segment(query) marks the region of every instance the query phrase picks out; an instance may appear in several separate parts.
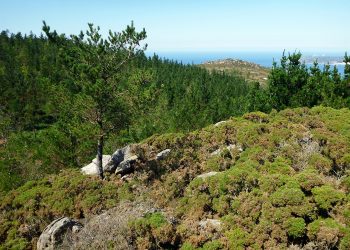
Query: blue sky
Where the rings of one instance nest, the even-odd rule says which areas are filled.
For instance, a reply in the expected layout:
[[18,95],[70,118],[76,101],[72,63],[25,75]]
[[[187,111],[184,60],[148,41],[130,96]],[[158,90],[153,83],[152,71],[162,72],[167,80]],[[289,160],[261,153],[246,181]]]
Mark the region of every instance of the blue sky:
[[334,51],[343,52],[350,49],[349,15],[350,5],[350,0],[211,0],[123,0],[95,0],[1,0],[0,30],[7,29],[14,32],[28,33],[32,31],[36,34],[40,34],[43,19],[60,33],[70,34],[85,30],[89,21],[100,26],[105,35],[108,29],[118,31],[122,29],[133,20],[137,28],[145,28],[148,34],[149,51],[274,51],[289,50],[316,51]]

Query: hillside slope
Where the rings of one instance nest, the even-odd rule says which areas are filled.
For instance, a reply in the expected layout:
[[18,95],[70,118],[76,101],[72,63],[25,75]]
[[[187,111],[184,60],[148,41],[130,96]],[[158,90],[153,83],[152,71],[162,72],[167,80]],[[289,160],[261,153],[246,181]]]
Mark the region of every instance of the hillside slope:
[[[186,134],[168,134],[152,137],[132,147],[138,158],[133,172],[123,177],[112,175],[102,182],[95,177],[84,176],[76,170],[66,171],[39,181],[32,181],[0,198],[0,248],[30,249],[36,247],[36,240],[46,225],[55,218],[63,215],[80,219],[87,229],[99,224],[99,228],[89,234],[86,230],[71,237],[65,244],[72,248],[84,249],[130,247],[140,249],[339,249],[350,249],[350,203],[349,199],[350,181],[350,109],[311,108],[286,109],[278,113],[274,111],[270,114],[258,113],[249,113],[240,118],[235,118]],[[156,155],[165,149],[171,149],[170,154],[160,160]],[[122,237],[109,237],[119,232],[117,228],[124,228]],[[126,216],[132,221],[127,222],[121,218]]]
[[209,61],[199,65],[199,66],[204,68],[210,71],[214,70],[227,72],[228,73],[233,73],[238,74],[245,78],[247,81],[254,82],[259,81],[264,87],[267,83],[267,80],[270,69],[259,65],[254,63],[244,61],[237,59],[224,59],[222,60]]

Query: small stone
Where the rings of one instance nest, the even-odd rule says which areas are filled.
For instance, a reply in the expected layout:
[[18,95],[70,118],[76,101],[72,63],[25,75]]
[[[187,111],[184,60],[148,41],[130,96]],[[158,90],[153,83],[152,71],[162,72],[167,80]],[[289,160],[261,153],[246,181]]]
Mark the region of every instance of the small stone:
[[72,233],[75,234],[79,232],[80,232],[83,227],[82,225],[78,224],[77,224],[73,226],[72,229]]
[[205,179],[209,177],[214,176],[220,172],[211,171],[213,172],[210,172],[196,176],[198,177],[196,178],[200,178]]
[[222,121],[215,123],[214,126],[217,127],[227,122],[228,121]]
[[166,158],[170,153],[171,151],[171,149],[166,149],[160,152],[156,155],[156,160],[162,160]]
[[203,220],[199,222],[199,226],[204,229],[210,227],[212,227],[219,230],[220,228],[221,230],[221,221],[216,219],[207,219]]

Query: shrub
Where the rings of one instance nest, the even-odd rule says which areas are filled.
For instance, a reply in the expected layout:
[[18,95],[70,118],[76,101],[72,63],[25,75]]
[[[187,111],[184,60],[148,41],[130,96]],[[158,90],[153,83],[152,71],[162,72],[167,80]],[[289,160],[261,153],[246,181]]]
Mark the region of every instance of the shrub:
[[286,226],[288,235],[293,238],[299,238],[304,236],[306,229],[306,224],[303,218],[291,218],[286,221]]
[[[2,214],[1,222],[7,227],[0,227],[0,239],[6,241],[7,247],[17,249],[16,247],[20,242],[29,244],[32,239],[36,239],[44,228],[53,219],[64,215],[78,218],[97,213],[114,205],[117,200],[117,194],[118,184],[106,181],[102,181],[96,178],[82,175],[79,171],[67,170],[58,175],[50,176],[39,181],[29,181],[21,187],[7,194],[3,199],[0,207]],[[19,235],[18,230],[25,223],[35,230],[32,232],[30,237],[24,238]],[[10,223],[16,221],[18,223]]]
[[317,153],[318,154],[314,153],[316,154],[312,154],[308,162],[311,167],[315,168],[319,171],[323,173],[329,173],[332,167],[332,161],[328,158]]
[[340,244],[339,249],[344,250],[350,249],[350,233],[348,228],[347,231],[345,235],[341,241]]
[[205,243],[201,249],[204,250],[218,250],[223,248],[223,246],[221,242],[217,240],[215,240]]
[[344,229],[340,226],[338,222],[331,218],[327,218],[325,219],[321,218],[314,221],[307,226],[307,235],[311,241],[315,241],[323,243],[329,248],[336,246],[339,242],[340,237],[342,236],[342,232],[340,232]]
[[239,228],[236,228],[225,233],[225,235],[228,241],[228,249],[238,249],[236,250],[244,249],[247,242],[247,233],[243,230]]
[[328,211],[329,210],[336,204],[345,198],[345,194],[343,192],[336,190],[332,187],[328,185],[325,185],[320,187],[316,187],[311,190],[314,197],[315,201],[319,207],[320,208]]
[[228,213],[230,208],[230,203],[228,197],[224,196],[220,196],[219,198],[214,198],[212,202],[214,210],[220,214],[218,215],[224,215]]
[[157,212],[153,213],[147,214],[142,218],[131,221],[129,225],[130,233],[131,237],[136,245],[138,249],[157,249],[162,248],[162,245],[176,245],[178,244],[176,235],[173,226],[170,224],[168,222],[162,213]]
[[193,246],[192,245],[192,244],[186,242],[181,246],[180,250],[194,250],[197,249]]
[[272,194],[270,198],[273,205],[278,207],[282,206],[293,205],[297,205],[301,204],[304,200],[305,196],[301,189],[296,187],[289,187],[285,185]]
[[308,168],[296,175],[296,178],[300,185],[302,189],[309,192],[310,191],[315,187],[318,186],[322,185],[324,182],[317,171],[318,170],[316,170],[312,168]]

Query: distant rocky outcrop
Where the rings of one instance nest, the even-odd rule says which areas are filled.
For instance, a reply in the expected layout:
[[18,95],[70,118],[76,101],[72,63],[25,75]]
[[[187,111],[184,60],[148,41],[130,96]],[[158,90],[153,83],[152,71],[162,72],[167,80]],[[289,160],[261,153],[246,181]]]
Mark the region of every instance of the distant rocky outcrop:
[[40,236],[37,243],[37,249],[40,250],[50,250],[57,249],[58,245],[60,245],[62,242],[65,235],[69,230],[74,233],[78,232],[83,228],[82,224],[67,217],[61,217],[51,222],[44,230]]
[[202,64],[198,65],[210,71],[216,70],[217,71],[221,71],[230,73],[234,72],[239,74],[247,80],[251,82],[260,82],[264,87],[267,83],[267,80],[270,69],[254,63],[241,60],[228,58],[229,59],[224,59],[212,61],[207,61]]

